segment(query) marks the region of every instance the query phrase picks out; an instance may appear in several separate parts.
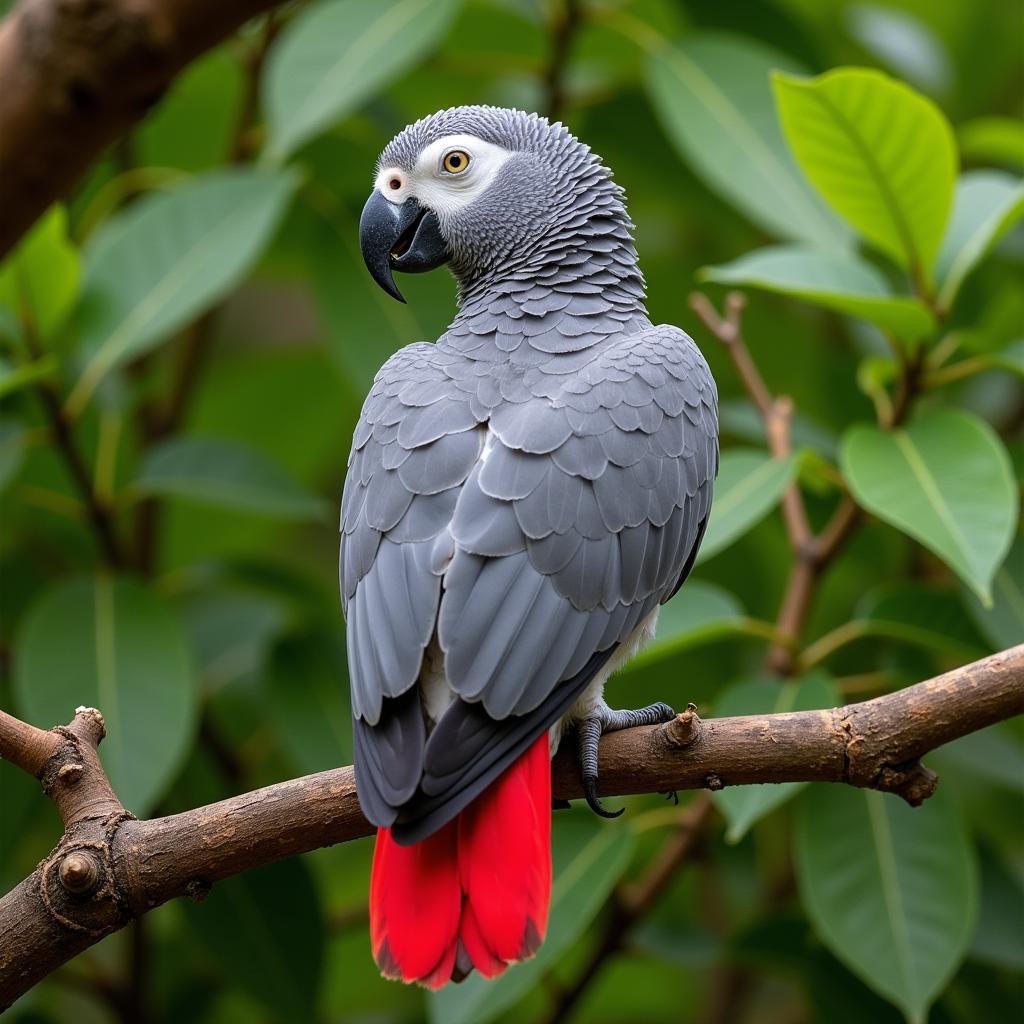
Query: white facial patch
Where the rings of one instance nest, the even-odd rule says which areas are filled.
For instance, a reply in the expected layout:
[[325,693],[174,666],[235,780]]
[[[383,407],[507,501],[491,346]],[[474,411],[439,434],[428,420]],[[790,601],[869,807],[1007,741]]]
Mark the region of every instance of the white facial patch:
[[[443,223],[476,200],[489,186],[505,162],[513,155],[510,151],[469,134],[455,134],[439,139],[422,151],[411,174],[396,168],[381,168],[374,185],[390,202],[403,203],[410,195],[415,196],[422,205],[433,211]],[[445,159],[454,152],[467,155],[469,160],[464,170],[454,173],[445,169]]]

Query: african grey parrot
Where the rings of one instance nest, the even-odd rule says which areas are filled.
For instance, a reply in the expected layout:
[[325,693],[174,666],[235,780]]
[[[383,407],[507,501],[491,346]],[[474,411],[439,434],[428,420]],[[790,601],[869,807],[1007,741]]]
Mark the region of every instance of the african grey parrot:
[[341,511],[340,578],[347,628],[358,796],[366,817],[379,828],[370,893],[372,951],[383,974],[435,988],[476,969],[489,978],[534,953],[545,935],[550,892],[550,758],[566,725],[579,730],[583,784],[591,807],[605,814],[595,794],[600,733],[672,716],[665,703],[636,711],[611,711],[602,698],[605,679],[652,637],[659,607],[677,591],[693,565],[708,519],[718,461],[716,387],[695,343],[677,327],[651,325],[623,193],[599,158],[564,127],[532,113],[468,105],[436,113],[405,128],[385,149],[360,224],[361,251],[374,280],[400,301],[392,270],[423,272],[447,263],[458,283],[458,313],[438,342],[412,344],[393,355],[378,372],[355,431]]

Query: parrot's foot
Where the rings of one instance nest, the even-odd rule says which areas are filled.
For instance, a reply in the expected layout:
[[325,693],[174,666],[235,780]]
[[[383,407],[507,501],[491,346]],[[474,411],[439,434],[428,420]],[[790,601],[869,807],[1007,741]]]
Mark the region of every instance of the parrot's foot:
[[612,710],[602,703],[596,714],[580,719],[577,728],[581,775],[586,800],[591,810],[602,817],[611,818],[617,817],[623,813],[624,807],[614,812],[608,811],[602,804],[597,794],[598,764],[598,747],[601,736],[605,733],[646,725],[652,725],[671,721],[675,716],[674,710],[667,704],[660,702],[638,710]]

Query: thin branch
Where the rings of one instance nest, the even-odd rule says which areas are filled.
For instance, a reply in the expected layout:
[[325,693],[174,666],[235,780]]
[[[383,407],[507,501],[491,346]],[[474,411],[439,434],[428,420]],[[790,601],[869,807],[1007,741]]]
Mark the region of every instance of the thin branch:
[[568,70],[570,54],[575,37],[583,22],[582,0],[562,0],[552,30],[550,58],[543,72],[545,95],[544,109],[550,121],[557,121],[562,115],[565,103],[565,81]]
[[100,153],[139,121],[160,98],[184,66],[234,32],[250,18],[278,4],[278,0],[74,0],[22,0],[0,26],[0,258],[52,202],[65,195]]
[[36,392],[50,426],[54,440],[83,503],[89,521],[105,562],[113,569],[125,568],[127,558],[115,530],[111,508],[96,492],[93,486],[92,476],[80,452],[57,393],[49,381],[42,381],[36,387]]
[[38,777],[57,744],[58,740],[54,733],[45,731],[19,720],[0,709],[0,759],[6,760],[32,776]]
[[[373,830],[360,813],[351,766],[280,783],[184,813],[146,821],[134,820],[113,794],[96,752],[104,727],[98,711],[81,708],[72,723],[54,730],[54,750],[41,766],[39,741],[32,729],[4,715],[0,720],[0,754],[39,777],[60,812],[67,831],[61,841],[34,873],[0,901],[0,1007],[4,1007],[64,962],[152,908],[184,894],[200,900],[214,881],[303,852],[369,835]],[[937,746],[1024,711],[1024,649],[1022,645],[901,691],[837,709],[701,721],[689,710],[667,724],[614,733],[601,739],[601,794],[616,795],[787,781],[832,781],[896,793],[915,804],[932,794],[938,780],[918,759]],[[558,799],[580,798],[581,784],[572,743],[553,762],[553,792]],[[633,898],[642,903],[645,889]]]

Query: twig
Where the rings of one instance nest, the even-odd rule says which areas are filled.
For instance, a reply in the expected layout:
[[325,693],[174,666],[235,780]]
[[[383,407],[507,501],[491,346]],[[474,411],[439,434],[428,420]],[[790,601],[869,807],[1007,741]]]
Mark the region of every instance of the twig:
[[[93,709],[80,709],[72,724],[48,734],[0,713],[0,755],[38,776],[60,812],[67,831],[56,848],[33,873],[0,901],[0,1009],[8,1004],[58,966],[152,908],[184,894],[201,899],[214,881],[291,856],[372,833],[359,808],[351,766],[281,783],[184,813],[138,822],[125,812],[104,774],[96,749],[103,734],[103,718]],[[933,793],[937,779],[918,759],[937,746],[1024,711],[1024,644],[912,687],[840,709],[701,721],[688,711],[667,724],[616,732],[601,739],[601,795],[611,795],[785,781],[834,781],[896,793],[915,804]],[[569,743],[553,762],[553,792],[558,799],[580,798],[581,785],[574,751]],[[649,889],[640,888],[634,898],[640,902]]]
[[[802,633],[820,574],[835,556],[857,521],[857,509],[847,497],[840,503],[832,519],[817,538],[812,532],[799,486],[795,481],[787,487],[782,499],[783,516],[793,557],[790,573],[776,622],[776,629],[783,642],[772,644],[766,656],[767,667],[781,675],[791,674],[795,666],[794,649]],[[746,301],[742,293],[732,292],[726,296],[724,317],[720,316],[708,298],[699,292],[690,295],[690,305],[714,337],[726,347],[744,387],[762,417],[770,452],[775,459],[782,459],[791,455],[790,426],[793,413],[792,401],[786,396],[772,397],[743,339],[742,316]]]
[[565,103],[565,82],[572,45],[583,20],[582,4],[581,0],[563,0],[553,26],[550,57],[543,74],[545,89],[545,100],[544,109],[549,119],[555,121],[561,117]]
[[85,507],[86,513],[105,561],[111,568],[118,569],[126,566],[127,558],[115,531],[111,508],[94,490],[90,472],[77,446],[69,422],[64,413],[60,399],[49,381],[38,382],[35,389],[50,426],[54,440]]

